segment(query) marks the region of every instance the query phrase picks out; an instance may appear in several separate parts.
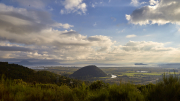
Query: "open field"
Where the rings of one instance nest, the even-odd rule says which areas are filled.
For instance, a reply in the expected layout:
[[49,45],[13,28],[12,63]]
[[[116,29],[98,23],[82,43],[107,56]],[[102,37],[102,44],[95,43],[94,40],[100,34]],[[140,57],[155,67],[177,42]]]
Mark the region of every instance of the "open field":
[[140,75],[144,76],[143,75],[145,76],[150,75],[162,75],[163,73],[164,72],[160,73],[154,73],[156,72],[152,73],[140,73],[134,72],[136,73],[122,73],[122,75],[133,76]]
[[[98,67],[106,73],[109,75],[107,77],[91,78],[86,78],[85,80],[91,81],[102,80],[105,82],[113,84],[113,83],[117,83],[124,82],[124,83],[128,82],[132,82],[136,84],[146,84],[150,82],[152,83],[156,83],[157,80],[161,79],[163,74],[165,73],[166,75],[170,74],[174,74],[174,73],[179,75],[180,73],[180,69],[166,68],[161,68],[145,67]],[[81,68],[82,67],[46,67],[42,70],[46,70],[60,75],[68,76],[67,77],[74,72]],[[115,75],[118,77],[114,78],[111,78],[111,75]],[[34,69],[38,71],[40,70],[36,69]],[[176,72],[172,72],[175,70],[176,70]]]

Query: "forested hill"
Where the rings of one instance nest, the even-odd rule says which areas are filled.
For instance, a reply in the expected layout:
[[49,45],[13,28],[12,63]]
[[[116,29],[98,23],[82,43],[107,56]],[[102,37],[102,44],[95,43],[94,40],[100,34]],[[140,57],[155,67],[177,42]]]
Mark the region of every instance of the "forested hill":
[[69,76],[72,77],[76,78],[91,77],[104,77],[108,75],[105,73],[100,69],[94,65],[88,65],[90,66],[86,66],[76,71],[71,75]]
[[21,79],[26,82],[31,82],[44,83],[48,83],[65,84],[69,84],[70,82],[74,82],[73,83],[78,85],[78,84],[82,82],[79,80],[71,79],[67,77],[58,75],[48,71],[36,71],[26,67],[16,64],[8,64],[8,62],[0,62],[0,76],[5,75],[6,78],[13,79]]

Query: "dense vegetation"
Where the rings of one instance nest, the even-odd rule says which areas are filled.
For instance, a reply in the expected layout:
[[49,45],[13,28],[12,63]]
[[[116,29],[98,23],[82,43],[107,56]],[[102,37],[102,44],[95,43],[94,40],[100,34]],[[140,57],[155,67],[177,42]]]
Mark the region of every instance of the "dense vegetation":
[[[176,75],[172,75],[166,76],[164,74],[162,81],[158,82],[155,84],[140,85],[136,85],[129,83],[120,83],[119,85],[115,84],[111,85],[105,83],[101,81],[96,81],[88,85],[79,81],[79,85],[77,85],[73,87],[67,83],[63,83],[59,85],[54,81],[41,81],[39,76],[42,76],[47,78],[51,78],[51,75],[57,75],[53,77],[55,77],[58,75],[48,72],[46,72],[50,74],[48,75],[44,75],[43,71],[42,74],[29,69],[22,66],[16,65],[12,65],[4,64],[7,66],[0,66],[1,70],[0,91],[0,100],[3,101],[58,101],[180,101],[180,80]],[[33,76],[37,83],[31,83],[35,81],[30,79],[25,79]],[[7,69],[1,69],[4,67],[9,68]],[[63,79],[62,81],[58,81],[60,82],[64,82]],[[26,73],[28,73],[28,77]],[[18,77],[19,72],[20,74]],[[24,75],[25,77],[21,76]],[[18,69],[18,71],[15,70]],[[68,79],[70,78],[65,78]]]
[[134,85],[129,83],[125,84],[116,85],[116,84],[111,85],[103,83],[102,81],[96,81],[92,83],[92,84],[88,86],[83,83],[79,86],[73,88],[67,85],[63,85],[59,86],[55,84],[35,84],[27,83],[23,81],[20,79],[16,79],[12,80],[6,79],[2,76],[0,83],[0,100],[3,101],[34,101],[32,100],[39,101],[180,101],[180,83],[178,78],[174,76],[166,77],[164,77],[163,81],[160,82],[156,84],[140,85]]
[[6,62],[0,62],[0,76],[5,75],[6,78],[15,79],[21,79],[26,82],[31,83],[45,83],[45,84],[47,83],[60,85],[65,84],[69,85],[72,81],[73,83],[73,85],[76,86],[81,84],[81,81],[79,80],[71,79],[67,77],[58,75],[54,73],[47,71],[36,71],[20,65],[14,64],[9,64]]

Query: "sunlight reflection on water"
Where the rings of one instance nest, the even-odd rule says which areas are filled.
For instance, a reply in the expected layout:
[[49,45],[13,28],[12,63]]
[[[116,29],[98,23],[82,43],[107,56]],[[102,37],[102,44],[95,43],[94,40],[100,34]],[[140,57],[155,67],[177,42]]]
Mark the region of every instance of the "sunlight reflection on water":
[[112,75],[111,79],[112,78],[116,78],[117,76],[116,75]]

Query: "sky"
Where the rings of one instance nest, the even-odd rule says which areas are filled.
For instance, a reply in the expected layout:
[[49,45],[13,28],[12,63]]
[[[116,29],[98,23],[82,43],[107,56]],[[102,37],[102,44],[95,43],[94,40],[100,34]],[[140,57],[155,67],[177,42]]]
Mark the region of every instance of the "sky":
[[180,63],[180,0],[0,0],[0,61],[17,62],[24,60],[31,62],[39,62],[43,63],[50,62],[54,63],[55,62],[62,64],[73,65],[81,65],[92,64],[104,66],[114,66],[131,65],[135,63],[155,64],[164,63]]

